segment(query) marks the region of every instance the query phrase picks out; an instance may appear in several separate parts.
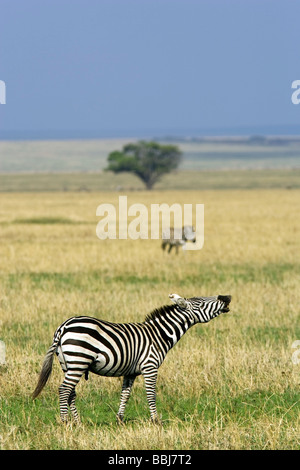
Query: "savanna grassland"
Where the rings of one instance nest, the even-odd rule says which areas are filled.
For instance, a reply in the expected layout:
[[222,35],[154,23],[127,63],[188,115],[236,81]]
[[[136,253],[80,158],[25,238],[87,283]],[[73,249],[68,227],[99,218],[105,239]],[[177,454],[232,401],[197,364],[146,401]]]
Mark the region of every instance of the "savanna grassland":
[[[300,189],[277,189],[194,190],[188,191],[155,190],[128,192],[128,205],[139,201],[149,207],[151,203],[201,203],[205,205],[205,240],[203,250],[181,252],[178,256],[162,252],[159,240],[99,240],[96,235],[96,207],[105,202],[117,205],[121,192],[13,192],[0,194],[0,339],[6,343],[6,364],[0,371],[0,449],[298,449],[300,442],[299,398],[300,364],[292,363],[292,343],[300,337],[299,318],[300,306]],[[70,316],[85,314],[117,322],[142,321],[151,310],[169,302],[168,294],[174,292],[186,297],[225,294],[232,294],[231,312],[220,316],[206,325],[195,325],[169,353],[159,371],[157,387],[157,408],[163,422],[163,427],[151,425],[142,377],[136,380],[125,414],[125,425],[120,427],[115,422],[121,387],[121,379],[99,377],[91,374],[87,383],[83,379],[77,387],[77,403],[82,423],[78,426],[62,426],[59,421],[58,387],[62,380],[62,373],[56,359],[51,377],[45,389],[34,402],[31,397],[44,356],[52,341],[52,336],[57,326]]]

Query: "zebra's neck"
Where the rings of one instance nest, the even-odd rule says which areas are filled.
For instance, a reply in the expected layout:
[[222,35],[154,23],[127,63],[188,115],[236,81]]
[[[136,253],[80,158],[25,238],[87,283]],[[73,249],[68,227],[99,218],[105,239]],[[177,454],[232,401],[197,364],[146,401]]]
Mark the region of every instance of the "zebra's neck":
[[173,347],[191,326],[195,324],[195,320],[192,315],[188,313],[177,305],[168,305],[155,310],[148,315],[145,320],[145,324],[150,325],[153,332],[160,340],[160,342],[166,352]]

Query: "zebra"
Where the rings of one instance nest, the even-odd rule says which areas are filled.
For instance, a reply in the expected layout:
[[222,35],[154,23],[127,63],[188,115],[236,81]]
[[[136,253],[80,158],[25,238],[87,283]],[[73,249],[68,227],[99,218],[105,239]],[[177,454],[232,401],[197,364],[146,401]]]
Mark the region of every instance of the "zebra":
[[173,247],[176,246],[176,254],[178,254],[180,245],[185,249],[186,241],[190,241],[194,243],[196,242],[196,235],[195,230],[193,226],[184,226],[181,228],[176,228],[170,227],[168,231],[164,231],[162,237],[162,248],[164,251],[169,244],[168,254],[170,253]]
[[197,323],[204,323],[208,322],[222,313],[229,312],[230,295],[221,295],[210,297],[202,297],[184,298],[175,293],[168,296],[173,303],[153,310],[142,323],[114,323],[87,316],[72,317],[63,322],[54,333],[53,342],[45,357],[35,390],[32,395],[34,399],[38,396],[46,384],[52,370],[54,353],[58,356],[61,367],[65,375],[63,381],[59,387],[60,417],[62,422],[67,422],[69,410],[74,423],[81,422],[75,404],[76,395],[75,388],[83,374],[88,380],[88,373],[92,372],[101,376],[123,377],[120,403],[117,415],[117,422],[122,423],[127,402],[136,376],[143,375],[150,414],[153,423],[160,423],[156,407],[156,385],[158,369],[164,360],[167,353],[190,327]]

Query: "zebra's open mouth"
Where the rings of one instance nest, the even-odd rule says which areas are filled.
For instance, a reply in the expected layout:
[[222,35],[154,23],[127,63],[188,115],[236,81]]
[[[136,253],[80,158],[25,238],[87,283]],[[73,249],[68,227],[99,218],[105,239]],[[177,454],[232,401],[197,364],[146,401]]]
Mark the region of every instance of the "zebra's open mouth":
[[222,313],[228,313],[230,310],[228,306],[223,307],[220,311]]

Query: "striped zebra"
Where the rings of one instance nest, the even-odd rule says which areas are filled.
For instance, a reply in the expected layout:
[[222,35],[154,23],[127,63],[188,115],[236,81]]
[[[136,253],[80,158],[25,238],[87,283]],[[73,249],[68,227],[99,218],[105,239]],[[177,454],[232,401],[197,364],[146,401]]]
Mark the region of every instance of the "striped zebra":
[[168,231],[164,231],[162,237],[162,248],[164,251],[169,244],[168,254],[170,253],[173,247],[176,246],[176,254],[178,254],[180,245],[184,250],[187,241],[196,242],[196,235],[195,230],[193,226],[184,226],[181,228],[176,228],[170,227]]
[[156,406],[156,384],[158,369],[164,360],[167,353],[190,327],[197,323],[205,323],[216,317],[221,313],[228,312],[231,299],[229,295],[224,296],[184,298],[176,294],[169,294],[173,303],[159,308],[147,315],[143,323],[114,323],[86,316],[73,317],[67,320],[58,327],[54,335],[53,342],[45,357],[36,388],[33,393],[33,398],[37,397],[44,387],[51,373],[54,353],[56,353],[65,376],[63,382],[59,387],[60,415],[63,422],[67,421],[69,409],[73,418],[77,423],[79,419],[75,404],[75,388],[83,374],[87,380],[89,371],[102,376],[123,377],[120,405],[117,415],[118,422],[123,422],[125,407],[129,397],[135,378],[142,374],[144,378],[146,393],[152,421],[159,422]]

